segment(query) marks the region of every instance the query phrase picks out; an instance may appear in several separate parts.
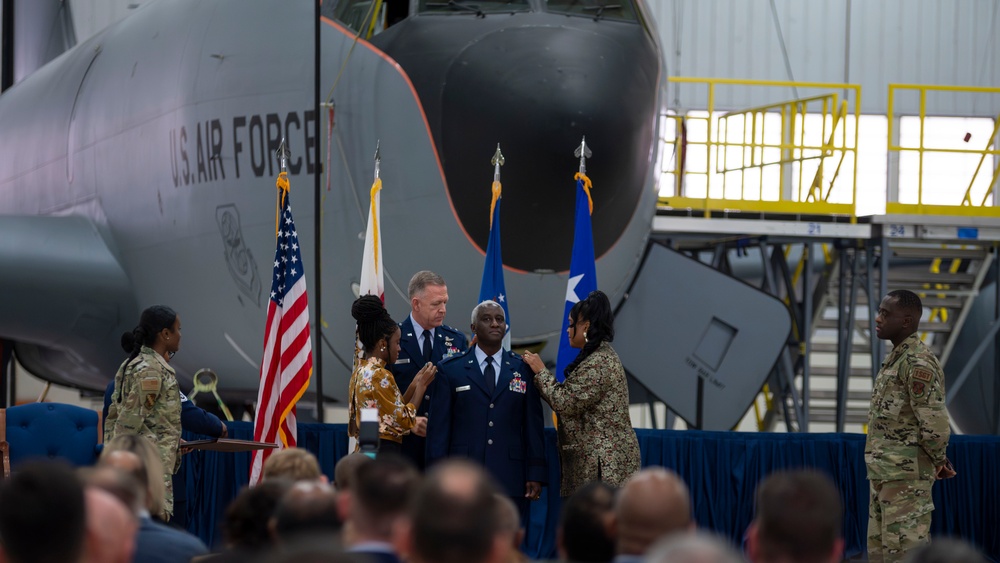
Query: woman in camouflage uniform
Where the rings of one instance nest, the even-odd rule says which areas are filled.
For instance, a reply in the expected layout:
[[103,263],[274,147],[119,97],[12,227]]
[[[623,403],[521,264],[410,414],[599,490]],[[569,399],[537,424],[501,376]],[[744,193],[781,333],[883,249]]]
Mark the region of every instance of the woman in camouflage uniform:
[[609,300],[603,292],[595,291],[573,306],[570,312],[568,331],[570,346],[582,349],[577,356],[565,369],[565,381],[559,383],[537,355],[529,352],[524,354],[523,359],[536,374],[534,381],[542,396],[559,416],[558,433],[562,478],[560,496],[568,497],[585,484],[598,480],[620,488],[640,467],[640,453],[637,438],[629,416],[629,394],[624,369],[615,351],[609,344],[614,339],[613,314]]
[[130,354],[115,375],[115,383],[105,428],[105,443],[118,436],[135,434],[143,436],[156,446],[163,468],[165,493],[162,513],[158,515],[165,521],[173,514],[173,499],[171,475],[180,468],[181,406],[180,393],[174,370],[168,363],[171,356],[178,351],[181,338],[180,319],[170,307],[157,305],[148,308],[142,313],[139,325],[131,332],[123,333],[121,341],[123,349]]

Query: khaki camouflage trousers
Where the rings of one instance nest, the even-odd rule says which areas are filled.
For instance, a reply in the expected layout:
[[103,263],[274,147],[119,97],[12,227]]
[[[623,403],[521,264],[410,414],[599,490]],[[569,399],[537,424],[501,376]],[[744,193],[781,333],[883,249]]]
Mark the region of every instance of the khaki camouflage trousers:
[[902,561],[908,552],[930,541],[930,527],[933,504],[931,496],[932,480],[901,480],[883,481],[871,480],[870,485],[870,500],[868,534],[868,544],[869,563],[890,563]]

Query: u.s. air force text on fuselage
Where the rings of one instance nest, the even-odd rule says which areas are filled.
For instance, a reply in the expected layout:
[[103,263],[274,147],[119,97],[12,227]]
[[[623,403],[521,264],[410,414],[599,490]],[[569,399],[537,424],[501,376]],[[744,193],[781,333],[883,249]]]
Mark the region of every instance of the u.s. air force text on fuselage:
[[228,174],[236,178],[250,174],[255,177],[274,176],[278,173],[276,162],[272,157],[283,137],[299,150],[288,162],[289,172],[294,175],[299,174],[304,164],[306,174],[313,174],[316,166],[313,157],[317,138],[314,110],[292,111],[284,115],[273,113],[235,116],[231,118],[213,118],[169,129],[170,157],[172,179],[175,187],[225,180]]

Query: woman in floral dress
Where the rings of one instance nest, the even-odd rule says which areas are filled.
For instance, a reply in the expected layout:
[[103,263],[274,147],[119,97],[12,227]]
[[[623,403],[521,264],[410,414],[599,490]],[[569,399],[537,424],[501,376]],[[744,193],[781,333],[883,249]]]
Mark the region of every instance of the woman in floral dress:
[[[349,387],[349,435],[358,440],[362,409],[373,408],[378,409],[379,435],[378,452],[400,452],[402,436],[412,431],[418,433],[426,431],[426,420],[418,422],[416,411],[436,373],[436,367],[429,363],[419,371],[405,392],[401,394],[390,371],[386,366],[395,362],[399,352],[400,330],[395,321],[391,318],[378,297],[367,295],[356,300],[352,307],[352,315],[357,322],[358,336],[365,354],[353,372]],[[355,445],[355,451],[360,451],[360,441]]]

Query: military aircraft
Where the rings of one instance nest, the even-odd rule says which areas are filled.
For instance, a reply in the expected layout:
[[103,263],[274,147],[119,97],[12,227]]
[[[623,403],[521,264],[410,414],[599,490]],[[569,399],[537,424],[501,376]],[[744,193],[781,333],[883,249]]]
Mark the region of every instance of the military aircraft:
[[[573,232],[575,149],[584,135],[594,154],[586,167],[594,185],[593,225],[599,284],[617,304],[635,277],[648,239],[657,196],[658,123],[665,81],[663,60],[649,12],[641,0],[386,0],[375,14],[366,0],[325,1],[321,7],[319,85],[323,106],[317,127],[314,89],[315,6],[306,0],[153,0],[19,80],[0,95],[0,338],[12,343],[20,365],[45,380],[86,390],[102,390],[123,358],[118,338],[135,325],[144,306],[161,303],[175,308],[182,319],[184,341],[173,363],[184,380],[203,367],[217,372],[222,392],[232,398],[255,397],[274,246],[276,150],[283,137],[290,147],[291,195],[313,307],[310,319],[322,329],[323,394],[334,401],[345,399],[354,339],[350,309],[359,281],[376,146],[381,144],[381,224],[387,307],[397,321],[409,314],[406,283],[415,271],[430,268],[446,278],[450,295],[448,323],[464,331],[477,299],[489,226],[493,154],[498,143],[503,147],[503,255],[514,343],[545,345],[542,356],[554,360],[561,326]],[[28,40],[15,32],[15,50]]]

